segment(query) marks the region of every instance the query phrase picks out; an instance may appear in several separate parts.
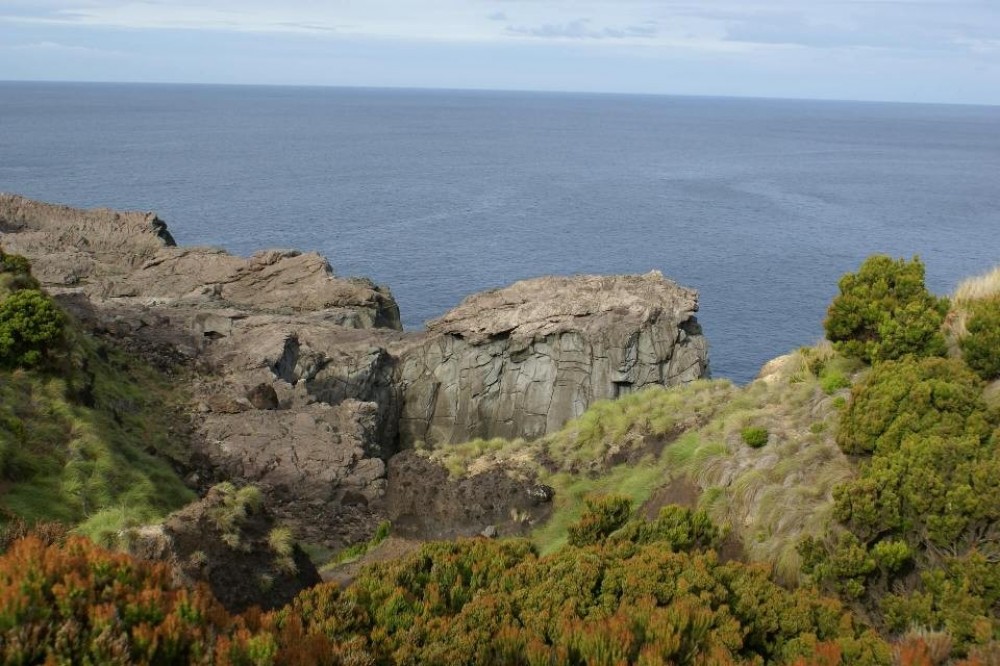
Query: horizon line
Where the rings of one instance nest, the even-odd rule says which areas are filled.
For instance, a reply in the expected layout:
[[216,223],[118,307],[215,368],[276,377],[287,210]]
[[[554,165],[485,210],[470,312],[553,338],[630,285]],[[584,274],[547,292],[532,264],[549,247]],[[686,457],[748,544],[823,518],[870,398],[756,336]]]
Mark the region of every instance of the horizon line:
[[908,101],[885,99],[859,99],[824,97],[795,97],[728,94],[694,94],[659,92],[594,91],[566,89],[464,87],[418,86],[388,85],[384,86],[372,85],[267,83],[227,82],[142,81],[46,79],[0,79],[0,85],[17,84],[98,85],[144,86],[272,88],[303,89],[388,91],[474,93],[542,94],[614,97],[641,97],[802,102],[816,102],[921,106],[942,106],[992,108],[1000,108],[1000,103],[972,102]]

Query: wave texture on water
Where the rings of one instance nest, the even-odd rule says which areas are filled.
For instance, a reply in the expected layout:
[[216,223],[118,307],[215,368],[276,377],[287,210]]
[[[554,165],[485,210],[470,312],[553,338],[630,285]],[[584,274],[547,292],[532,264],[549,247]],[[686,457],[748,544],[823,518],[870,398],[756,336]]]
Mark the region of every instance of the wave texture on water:
[[521,93],[210,86],[8,83],[0,86],[0,190],[70,205],[156,210],[182,245],[216,245],[244,255],[268,246],[321,251],[340,275],[365,275],[392,286],[408,329],[440,315],[470,293],[545,274],[642,273],[655,269],[701,292],[701,320],[710,341],[713,374],[747,382],[766,360],[822,337],[822,319],[839,277],[873,252],[925,259],[931,289],[946,294],[963,278],[1000,262],[1000,108],[829,102]]

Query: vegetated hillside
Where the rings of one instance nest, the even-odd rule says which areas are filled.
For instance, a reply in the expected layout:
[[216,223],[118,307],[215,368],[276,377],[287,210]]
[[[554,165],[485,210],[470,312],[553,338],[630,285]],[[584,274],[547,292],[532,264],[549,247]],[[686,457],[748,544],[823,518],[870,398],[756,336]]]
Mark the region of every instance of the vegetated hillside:
[[226,614],[203,589],[183,590],[159,568],[102,551],[83,541],[20,540],[0,561],[0,644],[6,660],[37,664],[50,657],[69,661],[191,663],[814,664],[982,665],[1000,662],[1000,451],[1000,377],[992,361],[1000,357],[995,320],[1000,299],[1000,271],[966,283],[948,302],[926,292],[922,263],[878,256],[842,280],[825,324],[829,341],[776,359],[747,387],[706,380],[673,390],[654,388],[598,404],[559,431],[536,440],[490,440],[427,448],[419,453],[447,467],[453,476],[502,472],[547,483],[555,490],[555,511],[526,539],[427,543],[408,556],[363,567],[346,590],[326,582],[303,592],[286,607],[270,613]]
[[492,440],[425,452],[459,475],[473,475],[498,464],[514,473],[527,468],[556,489],[556,513],[533,534],[543,552],[551,552],[571,537],[566,526],[579,516],[590,492],[621,492],[653,515],[658,505],[679,501],[702,508],[740,543],[745,558],[770,565],[780,582],[816,584],[837,595],[886,636],[900,636],[913,629],[936,632],[937,650],[960,656],[1000,638],[1000,490],[1000,409],[1000,270],[965,282],[952,300],[936,298],[925,289],[923,263],[875,256],[842,280],[825,324],[830,341],[772,360],[754,383],[739,389],[723,381],[703,382],[672,390],[653,389],[597,405],[557,433],[533,442]]
[[673,389],[652,388],[612,401],[600,402],[555,434],[533,441],[478,440],[463,445],[426,450],[425,455],[444,464],[456,475],[474,475],[501,465],[508,473],[535,476],[555,489],[555,512],[551,519],[536,529],[533,536],[543,552],[551,552],[567,541],[567,525],[579,518],[589,494],[611,492],[625,494],[651,519],[665,503],[683,503],[704,508],[719,524],[727,526],[734,537],[726,551],[744,551],[750,559],[774,564],[782,581],[795,582],[801,565],[797,547],[801,535],[822,535],[833,512],[833,489],[853,476],[853,465],[834,440],[839,413],[847,401],[851,380],[863,373],[863,364],[836,353],[829,345],[818,345],[775,360],[764,369],[763,378],[745,387],[736,387],[726,380],[701,381]]
[[165,378],[132,356],[126,354],[107,342],[87,335],[38,286],[25,259],[0,252],[0,489],[0,520],[56,521],[79,526],[79,531],[101,541],[124,527],[157,520],[195,497],[184,485],[167,459],[182,461],[186,453],[180,435],[174,432],[177,415],[171,410],[177,399]]

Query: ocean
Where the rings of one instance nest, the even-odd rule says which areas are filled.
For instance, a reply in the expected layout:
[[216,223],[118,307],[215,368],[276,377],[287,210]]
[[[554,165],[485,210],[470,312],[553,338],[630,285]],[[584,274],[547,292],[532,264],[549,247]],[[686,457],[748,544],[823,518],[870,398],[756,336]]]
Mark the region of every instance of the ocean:
[[218,246],[243,256],[268,247],[314,250],[326,255],[338,276],[363,275],[392,287],[407,329],[417,329],[471,293],[542,274],[641,273],[654,269],[701,292],[700,318],[709,341],[713,375],[746,383],[766,360],[822,338],[822,319],[840,277],[874,252],[923,258],[931,290],[947,295],[962,278],[1000,264],[1000,107],[502,92],[113,84],[0,83],[0,190],[73,206],[152,210],[161,215],[180,244]]

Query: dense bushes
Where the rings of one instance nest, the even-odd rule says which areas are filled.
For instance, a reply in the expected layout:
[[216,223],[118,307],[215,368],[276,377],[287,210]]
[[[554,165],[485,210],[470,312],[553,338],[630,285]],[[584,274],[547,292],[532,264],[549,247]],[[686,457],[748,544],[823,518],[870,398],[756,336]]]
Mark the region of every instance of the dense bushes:
[[[743,664],[760,658],[782,664],[811,653],[818,642],[833,641],[843,650],[845,663],[865,664],[888,663],[888,648],[880,639],[858,627],[838,603],[804,590],[789,592],[770,581],[765,568],[720,562],[714,553],[683,552],[717,540],[719,535],[702,514],[672,506],[655,523],[630,522],[607,537],[583,548],[565,547],[549,557],[539,557],[529,542],[480,540],[430,544],[402,561],[375,565],[364,572],[350,589],[336,595],[324,586],[302,594],[297,607],[326,608],[322,614],[305,614],[306,626],[321,622],[331,634],[348,641],[366,637],[366,648],[379,663],[478,663],[541,664],[692,663]],[[593,501],[581,524],[604,524],[620,515],[620,497]]]
[[912,261],[896,260],[884,255],[874,255],[864,262],[857,273],[848,273],[839,282],[839,294],[830,305],[824,325],[828,339],[843,353],[869,362],[897,359],[909,354],[921,356],[939,356],[945,353],[944,337],[940,330],[947,308],[947,301],[934,296],[925,288],[923,263],[916,256]]
[[[928,294],[923,285],[923,267],[916,259],[911,263],[872,256],[857,274],[845,276],[826,323],[828,336],[840,349],[876,363],[864,381],[853,388],[850,404],[842,414],[836,441],[845,453],[872,456],[861,462],[857,477],[834,490],[834,515],[840,525],[821,539],[806,539],[800,546],[804,573],[864,610],[884,632],[900,633],[920,625],[947,637],[947,649],[959,654],[989,648],[1000,636],[1000,452],[1000,416],[986,404],[982,379],[1000,374],[1000,299],[959,299],[968,312],[967,331],[958,336],[964,359],[920,358],[940,354],[941,303]],[[952,321],[950,329],[963,329]]]
[[0,363],[7,368],[21,367],[32,368],[44,364],[60,346],[65,333],[66,317],[49,297],[40,291],[32,289],[24,289],[13,293],[0,301]]
[[821,646],[839,658],[824,663],[889,664],[889,647],[876,636],[858,625],[839,603],[807,590],[788,591],[770,580],[765,567],[721,562],[713,552],[684,552],[716,541],[720,534],[701,513],[669,506],[655,523],[630,522],[610,538],[584,548],[568,547],[542,558],[526,540],[497,541],[482,539],[427,544],[403,560],[370,565],[346,591],[327,583],[302,592],[292,603],[277,612],[229,616],[204,587],[179,588],[165,565],[134,561],[76,538],[48,547],[32,536],[16,543],[0,560],[0,652],[5,663],[70,662],[74,663],[365,664],[492,664],[710,664],[803,663]]
[[669,505],[661,509],[656,519],[650,522],[639,520],[630,521],[625,527],[610,536],[613,540],[630,542],[641,545],[656,543],[677,552],[713,549],[721,547],[724,536],[724,532],[714,525],[705,511],[695,511],[675,505]]
[[1000,296],[973,303],[970,307],[971,315],[968,321],[966,334],[959,342],[965,362],[982,378],[989,381],[1000,377]]
[[863,383],[856,386],[841,420],[838,442],[848,454],[873,454],[860,468],[857,478],[835,489],[834,516],[848,531],[834,531],[824,540],[806,539],[801,548],[805,572],[815,580],[865,608],[885,631],[901,632],[914,624],[948,632],[958,653],[1000,638],[1000,567],[996,542],[1000,533],[1000,429],[996,429],[998,417],[984,402],[982,382],[959,360],[910,358],[877,364]]
[[876,451],[888,453],[898,449],[905,437],[910,434],[953,436],[973,435],[982,439],[990,430],[986,406],[982,398],[982,382],[958,360],[932,359],[911,359],[879,364],[871,372],[867,380],[854,388],[850,404],[842,417],[837,442],[846,453],[858,454]]
[[0,653],[3,663],[18,664],[49,663],[138,664],[201,664],[342,663],[338,649],[319,632],[307,633],[296,620],[257,613],[232,618],[202,585],[189,589],[177,585],[167,564],[142,562],[98,548],[86,539],[72,538],[62,545],[47,545],[33,536],[17,542],[0,560]]
[[593,545],[602,541],[611,534],[623,526],[629,518],[631,513],[631,499],[621,495],[606,495],[585,498],[586,509],[578,522],[568,528],[568,541],[570,545],[577,546]]

